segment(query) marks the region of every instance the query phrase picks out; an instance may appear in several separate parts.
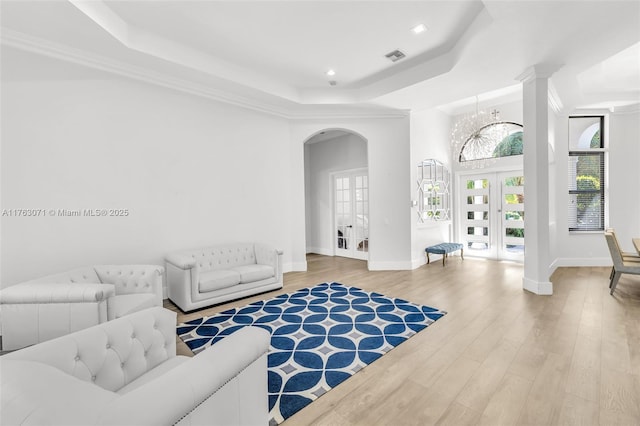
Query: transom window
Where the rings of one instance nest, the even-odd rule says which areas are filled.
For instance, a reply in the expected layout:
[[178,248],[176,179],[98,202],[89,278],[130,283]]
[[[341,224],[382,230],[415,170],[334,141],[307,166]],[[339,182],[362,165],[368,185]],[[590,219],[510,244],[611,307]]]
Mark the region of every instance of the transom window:
[[494,122],[481,127],[473,132],[466,140],[463,144],[459,156],[459,162],[489,159],[523,154],[523,126],[519,124],[511,122]]

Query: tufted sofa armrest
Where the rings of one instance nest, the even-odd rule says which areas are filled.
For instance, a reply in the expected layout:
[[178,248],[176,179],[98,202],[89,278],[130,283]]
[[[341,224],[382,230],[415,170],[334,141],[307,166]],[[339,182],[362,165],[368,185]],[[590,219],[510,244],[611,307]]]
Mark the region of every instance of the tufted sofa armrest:
[[172,265],[177,267],[181,269],[188,269],[192,268],[196,266],[196,260],[194,256],[189,255],[182,253],[173,253],[175,254],[170,254],[166,256],[165,260]]
[[5,288],[0,293],[0,304],[24,304],[71,303],[76,303],[97,302],[105,300],[115,294],[115,289],[113,285],[109,284],[75,283],[62,284],[58,283],[24,283]]
[[[100,424],[125,424],[146,425],[173,424],[180,422],[187,424],[268,424],[267,387],[267,356],[269,345],[269,333],[259,327],[245,327],[213,345],[186,362],[176,367],[152,381],[125,394],[113,402],[100,421]],[[227,388],[227,392],[219,392],[225,384]]]
[[259,264],[268,265],[273,267],[278,281],[282,282],[282,259],[283,251],[272,247],[268,245],[264,244],[256,243],[254,246],[256,257],[256,263]]

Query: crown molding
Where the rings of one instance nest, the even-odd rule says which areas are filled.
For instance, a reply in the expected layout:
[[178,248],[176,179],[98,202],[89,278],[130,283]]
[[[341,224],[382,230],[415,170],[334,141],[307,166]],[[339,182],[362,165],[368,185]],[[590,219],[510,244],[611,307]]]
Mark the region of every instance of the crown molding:
[[409,115],[408,111],[402,110],[382,110],[335,105],[307,105],[297,104],[290,107],[285,107],[213,88],[152,70],[148,68],[137,66],[55,42],[6,28],[0,31],[0,43],[9,47],[83,66],[154,85],[175,90],[192,95],[262,113],[292,120],[309,119],[333,119],[394,118],[405,117]]
[[524,83],[528,82],[534,79],[549,78],[563,66],[562,64],[550,63],[541,63],[532,66],[523,71],[521,74],[515,77],[515,80],[518,80]]

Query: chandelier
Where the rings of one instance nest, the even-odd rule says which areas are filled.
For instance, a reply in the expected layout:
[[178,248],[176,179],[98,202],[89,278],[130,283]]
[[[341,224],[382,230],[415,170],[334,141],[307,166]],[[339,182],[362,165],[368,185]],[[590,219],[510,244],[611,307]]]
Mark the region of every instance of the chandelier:
[[494,149],[499,142],[509,135],[507,124],[500,121],[499,111],[495,109],[489,111],[483,110],[479,110],[478,103],[478,99],[476,96],[476,108],[475,112],[461,116],[455,123],[451,135],[452,151],[455,161],[465,168],[484,168],[497,160],[494,154]]

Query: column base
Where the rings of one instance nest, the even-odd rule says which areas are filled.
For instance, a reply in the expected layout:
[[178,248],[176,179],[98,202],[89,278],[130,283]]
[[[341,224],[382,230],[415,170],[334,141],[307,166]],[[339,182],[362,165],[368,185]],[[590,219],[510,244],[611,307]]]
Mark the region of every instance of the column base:
[[523,289],[528,291],[537,295],[553,295],[553,285],[550,281],[542,282],[537,281],[524,277],[523,278]]

